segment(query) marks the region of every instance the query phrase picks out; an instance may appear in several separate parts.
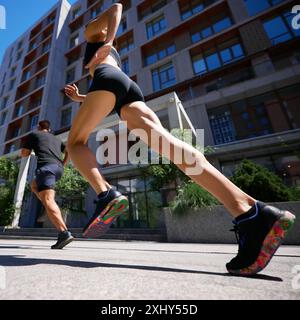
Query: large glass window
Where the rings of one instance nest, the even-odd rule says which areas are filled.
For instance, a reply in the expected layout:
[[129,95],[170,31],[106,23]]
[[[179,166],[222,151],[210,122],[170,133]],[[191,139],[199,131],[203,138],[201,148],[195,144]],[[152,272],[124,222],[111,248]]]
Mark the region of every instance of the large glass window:
[[294,37],[300,36],[300,30],[297,30],[292,27],[291,23],[294,15],[289,12],[287,12],[282,15],[278,16],[277,16],[264,22],[263,25],[267,34],[273,45],[290,40]]
[[69,126],[71,123],[72,112],[72,108],[70,106],[69,108],[62,110],[61,117],[61,121],[60,125],[62,129],[63,128]]
[[145,6],[142,5],[138,7],[138,12],[139,20],[141,20],[147,16],[157,11],[167,4],[167,0],[153,0]]
[[183,5],[182,3],[180,6],[181,18],[183,20],[187,19],[192,16],[202,11],[207,7],[217,1],[215,0],[187,0],[189,1],[185,1]]
[[286,0],[244,0],[247,8],[248,13],[250,16],[255,15],[267,9],[284,1]]
[[145,59],[145,65],[149,65],[154,63],[176,52],[176,49],[175,44],[172,44],[167,47],[158,51],[157,51],[152,54],[147,55]]
[[193,43],[197,42],[223,30],[228,28],[232,25],[232,21],[230,17],[225,17],[221,19],[219,18],[216,23],[210,22],[212,23],[208,26],[200,29],[199,31],[191,33],[191,39]]
[[166,21],[164,16],[163,15],[153,20],[146,24],[147,34],[148,39],[149,39],[159,34],[164,31],[167,27]]
[[0,125],[2,126],[5,122],[7,116],[7,112],[3,112],[1,116]]
[[216,48],[213,48],[208,51],[204,52],[203,54],[199,54],[192,57],[193,62],[193,66],[195,74],[204,74],[208,72],[219,68],[222,66],[237,60],[244,57],[244,53],[243,49],[239,43],[233,44],[226,44],[221,45]]
[[169,87],[175,84],[176,82],[175,73],[174,68],[172,62],[169,63],[164,65],[156,69],[152,70],[152,76],[153,90],[156,91]]
[[126,53],[132,49],[133,47],[134,49],[134,44],[133,37],[129,37],[125,39],[120,43],[120,45],[119,54],[122,55]]
[[128,214],[124,215],[117,220],[113,227],[126,228],[156,228],[160,227],[159,222],[159,216],[162,204],[162,198],[160,192],[154,191],[151,188],[150,178],[146,179],[142,177],[129,177],[125,178],[111,179],[109,182],[117,188],[121,192],[128,197],[129,203],[129,210]]
[[39,116],[37,113],[35,116],[34,114],[31,118],[30,123],[30,131],[35,129],[36,128],[38,124]]
[[220,112],[212,113],[209,117],[209,119],[214,138],[215,142],[215,144],[221,144],[230,142],[235,140],[236,136],[234,127],[230,111],[226,111],[224,112]]
[[129,74],[129,61],[127,57],[126,59],[122,60],[122,68],[123,72],[125,72],[128,76]]

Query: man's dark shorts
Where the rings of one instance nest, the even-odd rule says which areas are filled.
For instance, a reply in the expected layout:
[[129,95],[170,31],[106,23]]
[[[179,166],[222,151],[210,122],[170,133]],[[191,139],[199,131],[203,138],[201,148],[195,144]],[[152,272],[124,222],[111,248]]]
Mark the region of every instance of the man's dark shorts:
[[35,180],[36,180],[38,192],[39,192],[50,189],[54,189],[55,185],[56,182],[62,177],[63,173],[63,166],[60,166],[56,164],[47,164],[45,165],[40,167],[36,169],[35,173],[36,177]]

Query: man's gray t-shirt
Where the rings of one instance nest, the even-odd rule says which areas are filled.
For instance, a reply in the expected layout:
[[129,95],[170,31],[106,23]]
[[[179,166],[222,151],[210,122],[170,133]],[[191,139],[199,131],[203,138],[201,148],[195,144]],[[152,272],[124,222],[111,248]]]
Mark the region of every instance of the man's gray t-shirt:
[[22,148],[25,148],[30,150],[34,150],[35,154],[37,157],[37,169],[47,164],[56,164],[63,167],[63,162],[61,158],[61,154],[65,149],[65,144],[51,133],[42,131],[37,131],[28,135],[26,141],[22,144]]

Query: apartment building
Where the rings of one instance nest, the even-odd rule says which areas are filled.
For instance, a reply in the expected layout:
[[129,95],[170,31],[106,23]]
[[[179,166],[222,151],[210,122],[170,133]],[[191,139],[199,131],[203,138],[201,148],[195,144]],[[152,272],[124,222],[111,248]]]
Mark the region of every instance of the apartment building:
[[[300,30],[292,28],[292,7],[298,3],[294,0],[210,0],[123,0],[123,15],[117,35],[117,45],[122,61],[122,69],[138,83],[148,102],[176,91],[195,128],[205,129],[205,145],[214,146],[215,150],[209,157],[210,161],[225,174],[230,176],[242,159],[247,158],[264,165],[278,174],[290,185],[300,184],[299,142],[300,138],[300,51],[299,40]],[[85,46],[83,33],[85,25],[114,2],[110,0],[80,0],[72,6],[66,0],[62,0],[7,49],[0,71],[0,154],[13,155],[19,148],[23,138],[34,129],[39,119],[50,118],[57,134],[66,139],[68,131],[79,106],[68,99],[63,92],[65,84],[75,82],[83,93],[87,91],[91,80],[82,63]],[[106,165],[101,169],[109,181],[130,197],[130,214],[128,219],[120,222],[119,226],[142,227],[155,227],[157,223],[157,214],[161,199],[161,195],[150,189],[149,181],[139,176],[137,169],[129,165]],[[24,208],[23,224],[27,226],[35,225],[37,208],[28,215],[28,208],[34,207],[34,199],[30,198]],[[92,211],[94,194],[90,189],[85,201],[73,199],[74,209]],[[168,110],[163,108],[157,113],[165,127],[171,129],[173,125]],[[94,133],[88,143],[95,152],[99,145]],[[117,128],[115,117],[106,122],[105,127]]]

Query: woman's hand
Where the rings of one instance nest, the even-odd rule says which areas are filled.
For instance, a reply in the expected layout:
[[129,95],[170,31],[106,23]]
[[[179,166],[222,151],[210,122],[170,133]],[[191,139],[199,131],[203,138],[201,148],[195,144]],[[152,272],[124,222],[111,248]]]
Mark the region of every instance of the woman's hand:
[[65,94],[72,100],[76,102],[83,102],[86,96],[82,95],[79,94],[79,92],[78,87],[74,84],[70,85],[68,85],[63,89],[65,90]]
[[103,45],[103,46],[99,48],[93,57],[90,61],[85,67],[87,69],[97,65],[98,64],[108,56],[113,45],[112,42],[108,42]]

